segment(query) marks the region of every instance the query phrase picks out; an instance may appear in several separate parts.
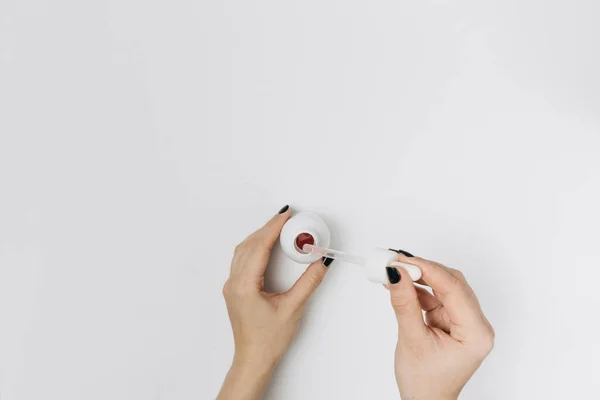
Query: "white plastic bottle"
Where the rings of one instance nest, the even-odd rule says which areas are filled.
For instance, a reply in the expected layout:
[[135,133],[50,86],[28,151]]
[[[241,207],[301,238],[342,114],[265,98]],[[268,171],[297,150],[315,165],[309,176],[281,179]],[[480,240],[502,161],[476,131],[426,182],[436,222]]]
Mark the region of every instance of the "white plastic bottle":
[[328,247],[330,244],[330,233],[329,229],[325,223],[317,214],[310,212],[301,212],[292,216],[285,224],[280,235],[280,244],[285,254],[291,259],[300,263],[312,263],[321,257],[317,254],[306,253],[302,250],[303,244],[310,244],[321,247]]

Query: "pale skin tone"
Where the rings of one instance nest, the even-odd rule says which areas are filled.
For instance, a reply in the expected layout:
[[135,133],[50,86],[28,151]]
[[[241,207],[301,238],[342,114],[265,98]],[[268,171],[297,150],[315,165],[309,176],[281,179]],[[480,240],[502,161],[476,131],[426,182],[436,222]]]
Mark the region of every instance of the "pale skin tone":
[[321,260],[311,264],[290,290],[283,293],[269,293],[264,290],[264,276],[271,251],[277,240],[284,224],[292,214],[289,209],[281,214],[277,214],[261,228],[252,234],[236,247],[231,266],[230,276],[223,289],[234,337],[235,351],[234,359],[218,397],[219,400],[249,400],[258,399],[262,395],[275,367],[286,351],[297,331],[306,302],[322,281],[327,269]]
[[[419,283],[433,289],[433,294],[421,287],[415,286],[404,269],[396,268],[401,278],[398,283],[385,285],[390,291],[391,302],[398,322],[398,339],[395,355],[395,374],[401,398],[405,400],[456,400],[467,382],[493,347],[494,331],[484,315],[473,291],[460,271],[421,258],[398,255],[398,261],[415,265],[421,268],[423,276]],[[311,264],[290,290],[283,293],[269,293],[264,290],[264,275],[271,251],[284,224],[292,216],[289,209],[274,217],[236,247],[229,277],[223,289],[233,331],[235,346],[234,359],[218,396],[217,400],[253,400],[261,398],[275,368],[296,335],[306,302],[321,283],[328,269],[321,260]]]
[[[429,400],[453,400],[457,399],[463,387],[475,372],[492,349],[494,341],[494,330],[484,315],[475,294],[461,272],[438,263],[417,257],[408,257],[399,254],[397,260],[419,266],[423,274],[419,282],[433,289],[433,294],[421,287],[415,286],[404,269],[398,268],[401,278],[399,283],[387,285],[390,290],[391,302],[398,321],[398,339],[395,355],[395,371],[396,379],[402,399]],[[425,311],[425,320],[421,311]]]

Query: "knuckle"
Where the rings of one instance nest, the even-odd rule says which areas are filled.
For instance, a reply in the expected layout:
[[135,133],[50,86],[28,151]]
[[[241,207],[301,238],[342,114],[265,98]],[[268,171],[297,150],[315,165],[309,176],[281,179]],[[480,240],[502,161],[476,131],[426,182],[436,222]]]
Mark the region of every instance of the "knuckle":
[[310,276],[308,281],[311,287],[316,289],[321,283],[323,279],[323,276],[319,274],[314,274]]
[[246,245],[246,241],[244,241],[235,246],[234,251],[234,255],[239,256],[244,250]]
[[393,308],[397,311],[401,313],[405,313],[411,311],[414,307],[414,302],[409,298],[405,296],[401,295],[394,295],[396,296],[392,296],[391,301]]
[[490,353],[494,347],[495,341],[495,334],[494,329],[490,326],[488,330],[481,334],[477,344],[478,354],[484,357]]
[[222,291],[223,296],[226,298],[230,297],[232,291],[231,287],[231,283],[228,279],[223,286]]
[[457,269],[453,269],[451,268],[450,270],[452,274],[453,275],[457,278],[464,281],[465,280],[465,276],[463,272]]
[[228,280],[224,285],[222,290],[224,298],[231,298],[242,297],[247,291],[244,285]]
[[484,354],[489,354],[492,350],[494,346],[495,342],[495,335],[490,333],[483,338],[482,346],[482,350],[486,353]]
[[466,292],[467,290],[467,288],[463,281],[457,277],[453,275],[453,279],[451,281],[451,286],[453,290],[455,290],[459,292]]
[[495,341],[496,336],[494,328],[490,325],[489,324],[488,335],[488,336],[492,343],[492,348]]

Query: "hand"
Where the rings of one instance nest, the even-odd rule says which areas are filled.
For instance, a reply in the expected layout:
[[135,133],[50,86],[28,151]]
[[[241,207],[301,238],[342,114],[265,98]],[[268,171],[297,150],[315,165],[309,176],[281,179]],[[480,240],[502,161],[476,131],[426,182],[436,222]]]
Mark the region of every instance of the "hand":
[[[398,340],[395,356],[395,375],[402,399],[421,400],[455,400],[466,383],[475,372],[494,346],[494,330],[484,315],[474,293],[461,272],[431,261],[416,257],[408,257],[401,254],[396,258],[402,262],[416,265],[422,270],[423,276],[419,283],[429,286],[433,289],[433,295],[425,289],[414,285],[406,271],[401,268],[388,268],[389,284],[392,305],[398,319]],[[421,309],[426,312],[425,323]]]
[[252,234],[236,247],[231,266],[230,276],[224,286],[223,291],[233,331],[235,346],[234,361],[217,399],[256,399],[262,394],[275,366],[284,354],[296,333],[307,300],[320,284],[332,260],[328,259],[311,264],[290,290],[283,293],[269,293],[264,291],[264,276],[271,251],[278,238],[284,224],[290,217],[290,208],[286,206],[263,227]]

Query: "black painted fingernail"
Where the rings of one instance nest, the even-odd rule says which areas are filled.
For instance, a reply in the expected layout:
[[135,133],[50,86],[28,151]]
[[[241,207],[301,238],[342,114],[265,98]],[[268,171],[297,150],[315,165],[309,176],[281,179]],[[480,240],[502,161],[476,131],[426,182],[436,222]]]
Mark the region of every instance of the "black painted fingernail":
[[323,264],[327,267],[332,263],[334,259],[332,258],[327,257],[323,257],[322,260],[323,260]]
[[388,249],[395,252],[402,254],[407,257],[415,257],[412,254],[406,251],[402,250]]
[[395,284],[401,281],[401,276],[396,268],[390,267],[386,267],[386,269],[389,281],[391,284]]
[[278,213],[279,214],[285,213],[289,208],[289,205],[286,205],[280,209]]

